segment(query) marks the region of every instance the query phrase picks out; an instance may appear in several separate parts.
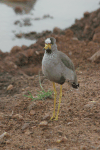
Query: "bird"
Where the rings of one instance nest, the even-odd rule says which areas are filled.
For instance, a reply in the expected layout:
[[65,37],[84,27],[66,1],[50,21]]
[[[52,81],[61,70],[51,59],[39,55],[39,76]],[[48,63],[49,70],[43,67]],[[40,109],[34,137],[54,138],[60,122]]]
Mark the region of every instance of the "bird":
[[[58,120],[59,111],[62,97],[62,86],[65,82],[65,81],[69,82],[72,86],[72,87],[77,89],[79,86],[79,84],[77,80],[77,76],[76,74],[74,65],[70,58],[64,53],[60,51],[57,49],[56,40],[54,37],[50,37],[45,40],[45,47],[42,49],[45,51],[44,54],[42,61],[42,71],[45,77],[52,82],[53,82],[54,94],[54,105],[53,114],[51,118],[49,119],[52,120]],[[60,89],[59,102],[58,106],[57,115],[55,115],[56,101],[57,94],[56,87],[56,83],[60,84]]]

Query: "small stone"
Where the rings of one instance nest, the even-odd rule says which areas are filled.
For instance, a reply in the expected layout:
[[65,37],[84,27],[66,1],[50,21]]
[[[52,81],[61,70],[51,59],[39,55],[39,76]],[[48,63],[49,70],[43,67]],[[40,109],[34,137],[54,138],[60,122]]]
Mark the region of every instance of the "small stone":
[[35,113],[34,109],[33,111],[32,109],[29,114],[30,114],[30,116],[34,115]]
[[72,40],[77,41],[78,41],[78,38],[77,37],[73,37]]
[[17,5],[14,9],[16,13],[20,13],[20,15],[23,11],[22,7],[18,6]]
[[16,33],[16,37],[20,38],[24,35],[21,33],[17,34]]
[[85,108],[93,108],[95,106],[96,102],[97,101],[90,101],[92,102],[88,102],[84,107]]
[[39,52],[37,51],[34,52],[38,55],[39,55]]
[[62,138],[57,140],[56,142],[59,143],[68,141],[67,140],[67,138],[65,136],[63,137]]
[[7,139],[6,144],[11,144],[11,142],[12,141],[8,140]]
[[41,121],[39,125],[42,127],[48,126],[48,122],[46,121],[42,121],[42,123]]
[[10,53],[13,54],[20,52],[22,50],[21,47],[17,46],[15,46],[11,49]]
[[7,88],[7,92],[9,89],[9,91],[13,89],[13,85],[11,83]]
[[66,142],[67,140],[68,139],[64,136],[61,140],[62,142]]
[[93,41],[96,42],[100,43],[100,31],[99,33],[95,33],[93,37]]
[[43,120],[49,120],[50,118],[50,114],[45,114],[45,117],[44,115]]
[[91,14],[89,12],[85,12],[84,15],[84,17],[87,17]]
[[2,113],[0,113],[0,119],[1,121],[4,117],[4,114]]
[[62,30],[60,28],[56,27],[53,29],[53,33],[57,34],[61,33]]
[[30,135],[31,133],[28,129],[25,133],[26,135]]
[[24,130],[29,127],[30,123],[26,123],[22,126],[21,130]]
[[80,150],[88,150],[88,147],[86,146],[81,146]]
[[37,106],[36,102],[33,102],[27,107],[28,113],[32,108],[33,110],[36,106],[37,108]]
[[5,132],[4,133],[0,135],[0,140],[4,138],[4,137],[9,138],[10,137],[9,133]]
[[92,62],[100,62],[100,50],[98,51],[89,58],[87,59],[90,60]]
[[12,118],[15,119],[17,119],[21,121],[23,120],[23,117],[19,114],[14,115]]
[[71,125],[73,124],[73,122],[69,122],[66,124]]

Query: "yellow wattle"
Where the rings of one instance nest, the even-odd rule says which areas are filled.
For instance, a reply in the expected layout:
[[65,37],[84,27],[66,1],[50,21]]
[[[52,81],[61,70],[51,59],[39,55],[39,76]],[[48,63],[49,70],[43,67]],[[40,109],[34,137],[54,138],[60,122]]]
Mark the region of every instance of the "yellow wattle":
[[53,44],[45,44],[45,47],[43,48],[47,49],[51,49],[51,45]]

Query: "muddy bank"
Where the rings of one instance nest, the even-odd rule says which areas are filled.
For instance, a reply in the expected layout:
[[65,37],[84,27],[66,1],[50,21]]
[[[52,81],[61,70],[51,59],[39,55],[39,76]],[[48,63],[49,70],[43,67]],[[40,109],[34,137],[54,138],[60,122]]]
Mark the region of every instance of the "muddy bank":
[[[44,31],[41,33],[32,32],[28,34],[23,35],[27,38],[33,39],[37,39],[36,43],[31,45],[28,47],[24,45],[20,47],[19,46],[15,46],[11,49],[10,53],[4,53],[0,50],[0,70],[1,74],[9,72],[9,73],[14,75],[18,74],[20,70],[26,74],[31,76],[32,75],[38,74],[39,70],[41,70],[41,61],[43,56],[44,50],[43,52],[44,42],[45,38],[52,36],[56,38],[57,42],[58,49],[62,51],[68,55],[73,61],[75,64],[76,68],[80,67],[84,68],[85,63],[88,63],[88,58],[90,58],[93,54],[99,50],[100,46],[100,24],[99,20],[100,16],[100,9],[98,9],[98,10],[91,13],[85,12],[84,14],[84,18],[81,18],[81,20],[76,20],[75,24],[73,25],[68,29],[62,31],[62,30],[56,27],[54,28],[53,32],[49,31]],[[100,61],[98,60],[94,63],[99,63]],[[93,63],[92,66],[94,65],[95,66]]]

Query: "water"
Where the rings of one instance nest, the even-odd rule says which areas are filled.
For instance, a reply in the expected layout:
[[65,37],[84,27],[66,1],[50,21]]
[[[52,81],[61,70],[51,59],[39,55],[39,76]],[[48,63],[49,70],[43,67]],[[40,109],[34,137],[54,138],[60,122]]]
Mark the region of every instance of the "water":
[[[18,33],[27,33],[32,31],[41,32],[44,30],[50,30],[52,31],[54,27],[58,27],[62,29],[64,29],[72,25],[77,17],[78,20],[79,19],[82,17],[84,12],[87,11],[91,12],[99,8],[99,2],[100,0],[59,0],[37,0],[37,1],[33,7],[29,14],[17,15],[15,13],[12,7],[8,7],[7,5],[0,3],[0,12],[3,12],[1,13],[0,14],[0,48],[3,52],[10,51],[12,47],[18,45],[16,46],[26,45],[28,46],[37,41],[29,40],[28,40],[24,38],[19,39],[15,37],[15,34]],[[21,21],[23,25],[23,19],[25,19],[26,18],[30,18],[31,26],[24,26],[16,25],[13,23],[17,20]],[[48,14],[53,17],[53,19],[48,17],[48,18],[43,19],[43,16]],[[41,18],[38,20],[34,20],[34,18]]]

